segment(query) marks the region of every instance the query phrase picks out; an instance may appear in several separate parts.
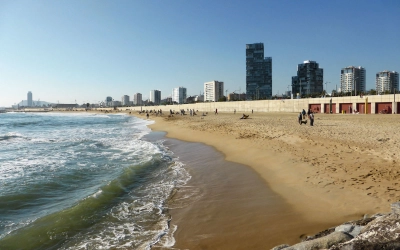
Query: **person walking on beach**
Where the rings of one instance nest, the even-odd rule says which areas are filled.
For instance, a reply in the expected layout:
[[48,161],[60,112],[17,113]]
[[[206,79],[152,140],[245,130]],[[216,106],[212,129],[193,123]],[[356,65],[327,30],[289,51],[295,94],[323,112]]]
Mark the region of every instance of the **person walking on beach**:
[[303,119],[305,119],[306,111],[303,109],[302,111]]
[[217,116],[218,112],[216,108],[215,114],[216,114]]
[[146,117],[147,115],[147,119],[149,119],[149,113],[147,113]]
[[298,117],[298,121],[301,126],[302,123],[302,112],[300,112]]
[[312,111],[309,116],[310,122],[310,126],[313,126],[314,120],[314,115]]

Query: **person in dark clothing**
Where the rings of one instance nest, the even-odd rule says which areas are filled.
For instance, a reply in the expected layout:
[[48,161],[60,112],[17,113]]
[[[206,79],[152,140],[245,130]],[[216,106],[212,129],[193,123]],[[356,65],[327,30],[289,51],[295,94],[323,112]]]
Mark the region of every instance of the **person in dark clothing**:
[[311,112],[309,116],[310,122],[310,126],[313,126],[314,120],[314,114]]
[[301,126],[302,123],[302,113],[300,112],[298,117],[298,121]]
[[302,111],[303,119],[305,119],[306,111],[303,109]]

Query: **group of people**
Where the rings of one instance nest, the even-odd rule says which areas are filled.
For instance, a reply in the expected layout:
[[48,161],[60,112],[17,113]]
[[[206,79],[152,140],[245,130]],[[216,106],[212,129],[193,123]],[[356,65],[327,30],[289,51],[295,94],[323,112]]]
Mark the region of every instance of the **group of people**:
[[186,113],[187,111],[190,115],[191,116],[197,115],[198,110],[196,111],[193,109],[187,109],[186,111],[183,109],[179,110],[181,111],[175,113],[175,110],[174,112],[171,108],[170,111],[170,116],[173,116],[174,114],[178,115],[180,114],[181,116],[186,115]]
[[[304,122],[306,125],[307,121],[307,116],[310,121],[310,126],[313,126],[314,122],[314,114],[310,108],[307,113],[303,108],[302,112],[299,113],[298,120],[298,121],[301,126]],[[306,121],[303,121],[304,120]]]
[[[149,118],[149,114],[152,113],[156,115],[156,116],[160,115],[161,117],[162,113],[162,110],[160,109],[158,110],[149,110],[151,111],[147,110],[143,110],[138,112],[139,114],[146,113],[147,120]],[[128,113],[131,114],[131,112]]]

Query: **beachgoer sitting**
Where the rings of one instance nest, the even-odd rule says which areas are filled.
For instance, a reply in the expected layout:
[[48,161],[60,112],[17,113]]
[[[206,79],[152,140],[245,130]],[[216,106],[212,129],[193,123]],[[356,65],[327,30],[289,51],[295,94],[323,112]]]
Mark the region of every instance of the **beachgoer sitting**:
[[246,119],[250,116],[248,115],[247,115],[243,114],[243,116],[239,119]]

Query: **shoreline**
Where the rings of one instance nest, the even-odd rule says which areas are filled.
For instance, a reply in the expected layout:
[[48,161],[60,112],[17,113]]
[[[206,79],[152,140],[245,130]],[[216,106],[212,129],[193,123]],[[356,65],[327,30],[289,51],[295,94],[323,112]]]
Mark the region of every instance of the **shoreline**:
[[[389,150],[384,158],[375,143],[388,142],[385,130],[379,132],[375,135],[383,137],[374,140],[360,141],[359,133],[353,133],[354,128],[347,126],[346,121],[357,125],[360,119],[365,122],[363,131],[380,130],[375,126],[380,117],[328,115],[316,115],[316,127],[302,126],[296,125],[296,114],[274,114],[260,113],[251,115],[252,120],[239,120],[239,115],[222,113],[218,115],[208,115],[202,119],[198,116],[149,117],[156,122],[149,126],[152,130],[166,132],[168,137],[190,142],[200,142],[213,147],[218,151],[224,154],[226,160],[248,166],[260,175],[271,189],[282,197],[309,225],[323,223],[338,225],[346,221],[362,218],[366,214],[374,214],[380,212],[388,212],[389,204],[399,199],[391,192],[387,193],[392,187],[397,185],[396,176],[390,180],[385,180],[385,173],[392,173],[390,167],[396,165],[397,156]],[[324,136],[324,128],[343,126],[347,129],[345,133],[346,141],[337,132],[337,127]],[[273,130],[269,135],[258,135],[255,131],[267,127]],[[395,117],[385,117],[389,119],[383,123],[395,125]],[[318,233],[312,230],[308,232],[298,231],[298,235]],[[285,124],[286,121],[291,123],[280,128],[278,124]],[[230,127],[239,123],[236,130]],[[139,117],[145,119],[144,115],[135,114]],[[292,132],[303,132],[299,136]],[[393,165],[386,166],[391,160]],[[395,143],[396,136],[390,143]],[[316,152],[319,157],[313,157]],[[355,178],[356,174],[360,179]]]
[[270,248],[283,242],[294,244],[298,242],[302,236],[298,232],[310,233],[314,231],[319,231],[332,226],[332,223],[321,222],[317,223],[306,223],[301,214],[293,210],[279,195],[272,191],[261,177],[252,169],[247,166],[227,161],[222,153],[203,143],[193,142],[187,142],[165,137],[164,144],[173,151],[191,175],[191,180],[183,187],[178,188],[168,203],[169,213],[171,217],[171,227],[178,229],[174,232],[175,243],[172,249],[199,249],[203,247],[217,249],[259,249]]
[[[212,147],[223,154],[226,161],[235,162],[246,166],[257,173],[271,190],[277,194],[299,215],[297,223],[306,226],[301,228],[291,227],[293,235],[297,235],[293,241],[300,242],[300,238],[314,234],[332,226],[340,225],[344,222],[359,219],[366,215],[389,212],[389,204],[400,200],[398,189],[400,173],[397,169],[399,159],[396,142],[400,140],[400,135],[396,132],[398,121],[396,116],[374,115],[331,115],[317,114],[314,127],[297,125],[297,113],[258,113],[250,114],[250,119],[240,120],[241,114],[223,113],[218,115],[211,114],[204,116],[180,116],[168,117],[168,115],[158,116],[151,114],[149,119],[156,122],[148,127],[155,131],[167,132],[166,137],[189,142],[199,142]],[[132,111],[130,114],[146,120],[146,115]],[[282,240],[281,244],[290,243]]]

